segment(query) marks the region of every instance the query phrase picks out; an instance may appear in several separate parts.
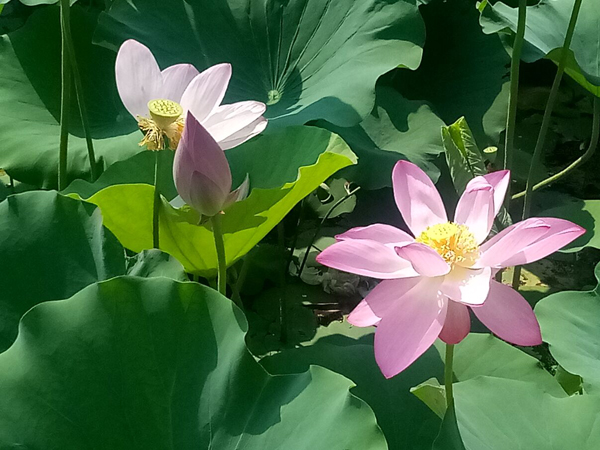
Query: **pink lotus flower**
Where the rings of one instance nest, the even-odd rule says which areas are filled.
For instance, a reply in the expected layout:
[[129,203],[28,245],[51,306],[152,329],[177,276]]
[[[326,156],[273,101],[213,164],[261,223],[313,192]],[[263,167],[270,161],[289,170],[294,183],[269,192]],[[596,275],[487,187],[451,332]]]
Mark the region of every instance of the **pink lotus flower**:
[[183,201],[195,209],[202,215],[211,217],[217,214],[230,204],[246,196],[248,187],[248,179],[239,188],[231,192],[232,178],[228,161],[219,145],[206,129],[196,120],[192,113],[188,112],[184,131],[175,155],[173,170],[174,181],[178,192]]
[[411,162],[399,161],[392,173],[395,201],[403,217],[415,237],[393,226],[378,224],[352,229],[336,237],[338,241],[323,251],[316,259],[322,264],[336,269],[382,280],[349,315],[348,322],[361,327],[377,325],[375,336],[375,357],[382,372],[388,379],[404,370],[432,345],[437,337],[449,344],[459,343],[470,331],[469,307],[482,322],[499,337],[515,344],[527,346],[542,344],[540,328],[531,307],[518,292],[492,279],[500,268],[528,263],[543,258],[582,235],[586,230],[566,220],[551,218],[533,218],[514,224],[485,242],[505,195],[510,178],[508,170],[477,177],[470,181],[458,203],[453,221],[449,223],[441,198],[431,181],[424,172]]
[[187,112],[191,111],[199,122],[203,125],[224,150],[238,145],[263,131],[268,123],[262,115],[266,109],[265,104],[255,101],[247,101],[226,105],[220,105],[228,86],[232,71],[230,64],[219,64],[211,67],[201,73],[190,64],[179,64],[168,67],[161,71],[151,51],[144,45],[134,40],[127,40],[120,46],[115,65],[117,87],[124,106],[137,121],[145,136],[139,145],[146,145],[149,150],[160,150],[166,148],[165,137],[172,149],[176,148],[182,133]]

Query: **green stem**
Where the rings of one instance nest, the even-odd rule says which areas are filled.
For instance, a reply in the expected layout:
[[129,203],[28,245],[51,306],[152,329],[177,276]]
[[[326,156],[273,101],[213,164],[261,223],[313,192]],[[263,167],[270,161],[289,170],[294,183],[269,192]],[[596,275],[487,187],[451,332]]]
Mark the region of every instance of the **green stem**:
[[575,0],[575,1],[559,60],[557,72],[552,85],[535,148],[533,154],[527,180],[526,188],[524,196],[523,219],[528,218],[531,210],[533,186],[533,178],[536,168],[539,163],[549,127],[553,110],[558,96],[559,88],[568,58],[568,53],[578,16],[581,6],[582,0]]
[[[280,324],[280,342],[285,345],[288,341],[288,316],[287,305],[285,300],[287,297],[287,286],[286,275],[289,268],[284,268],[280,275],[280,293],[279,302]],[[277,226],[278,243],[284,252],[285,253],[287,249],[285,245],[285,230],[283,222],[279,222]]]
[[446,344],[445,360],[444,379],[447,408],[447,409],[454,408],[453,385],[453,362],[454,344]]
[[241,296],[241,290],[243,286],[248,273],[249,267],[250,265],[248,256],[243,259],[240,271],[236,279],[236,281],[232,288],[232,299],[241,309],[243,306],[243,302]]
[[160,176],[160,160],[159,151],[155,151],[155,166],[154,185],[153,208],[153,221],[152,225],[153,245],[154,248],[158,249],[160,248],[159,235],[159,220],[161,203],[160,194],[159,184]]
[[[544,113],[537,141],[535,146],[527,179],[522,217],[523,220],[527,219],[530,215],[532,203],[533,183],[534,184],[533,176],[536,168],[539,163],[549,127],[553,110],[557,99],[560,85],[564,72],[568,58],[568,53],[574,32],[575,27],[581,6],[582,0],[575,0],[573,8],[559,60],[557,72],[554,79]],[[512,283],[513,287],[518,287],[520,278],[520,267],[515,267]]]
[[[527,0],[519,0],[518,17],[517,29],[511,57],[510,84],[509,103],[508,109],[506,130],[504,159],[503,168],[509,170],[512,168],[513,153],[517,111],[520,64],[526,26],[526,22]],[[504,206],[508,209],[511,196],[507,193]]]
[[218,264],[218,291],[224,296],[226,296],[226,278],[227,274],[226,259],[223,237],[221,219],[221,214],[217,214],[211,218],[212,225]]
[[67,29],[70,19],[70,11],[69,0],[60,0],[61,45],[61,94],[60,127],[59,157],[58,172],[58,189],[63,191],[67,186],[67,171],[68,149],[68,142],[69,134],[68,129],[70,109],[70,102],[72,82],[67,39]]
[[64,21],[64,37],[69,55],[69,59],[75,88],[75,92],[82,124],[85,136],[92,177],[92,182],[96,181],[100,174],[97,166],[89,122],[83,91],[83,87],[72,38],[70,23],[69,21]]
[[[591,158],[597,147],[600,134],[600,98],[594,96],[594,111],[591,137],[589,145],[585,153],[564,169],[561,171],[549,177],[533,186],[532,192],[545,187],[555,182],[564,176],[565,176]],[[512,196],[512,200],[523,197],[526,191],[521,192]]]

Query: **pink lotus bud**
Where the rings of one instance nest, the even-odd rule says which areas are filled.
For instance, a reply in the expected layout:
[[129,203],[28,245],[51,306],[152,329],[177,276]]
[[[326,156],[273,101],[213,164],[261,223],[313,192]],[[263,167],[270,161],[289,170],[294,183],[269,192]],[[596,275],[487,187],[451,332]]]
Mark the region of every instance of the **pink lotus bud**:
[[196,119],[189,111],[181,140],[176,151],[173,169],[174,182],[178,192],[182,199],[201,214],[209,217],[218,214],[223,208],[229,198],[232,185],[232,177],[228,162],[223,151],[211,135]]

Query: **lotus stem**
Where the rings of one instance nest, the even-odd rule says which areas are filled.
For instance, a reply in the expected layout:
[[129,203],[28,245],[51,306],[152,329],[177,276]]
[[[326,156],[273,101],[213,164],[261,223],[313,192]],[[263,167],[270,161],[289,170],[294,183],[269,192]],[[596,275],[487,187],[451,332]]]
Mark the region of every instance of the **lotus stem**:
[[72,82],[67,39],[67,33],[66,29],[70,20],[70,9],[69,0],[60,0],[61,45],[61,97],[60,120],[59,162],[58,165],[58,189],[63,191],[67,186],[67,166],[68,156],[69,122],[70,106]]
[[[547,178],[533,186],[532,192],[545,187],[555,182],[564,176],[565,176],[591,158],[592,155],[594,154],[598,144],[600,133],[600,98],[594,96],[593,111],[594,109],[591,138],[589,145],[585,153],[580,157],[564,169],[557,173]],[[512,200],[523,197],[527,191],[523,191],[513,195]]]
[[[582,0],[575,0],[575,1],[559,59],[557,72],[554,79],[544,113],[537,141],[534,150],[527,178],[522,217],[523,221],[528,218],[531,211],[533,187],[533,178],[535,169],[539,163],[549,127],[553,110],[557,99],[560,85],[564,72],[568,58],[568,53],[574,32],[575,27],[581,6]],[[513,288],[518,290],[521,270],[520,266],[516,266],[514,270],[512,284]]]
[[73,79],[75,88],[75,92],[82,124],[85,136],[91,172],[91,182],[96,181],[99,176],[91,134],[87,109],[85,102],[81,77],[78,65],[69,21],[65,21],[63,25],[64,27],[64,38],[66,42]]
[[153,238],[153,248],[159,249],[160,244],[159,237],[160,210],[161,204],[159,184],[160,176],[160,158],[159,151],[155,151],[155,164],[154,185],[153,208],[152,234]]
[[444,379],[447,408],[447,410],[454,408],[453,385],[453,364],[454,344],[446,344],[445,360]]
[[221,214],[219,213],[212,217],[211,220],[217,256],[217,266],[218,274],[217,281],[218,291],[224,296],[226,296],[226,288],[227,284],[226,281],[227,274],[226,259],[221,220]]
[[[510,84],[509,103],[508,108],[506,129],[503,168],[509,171],[512,167],[517,110],[520,72],[520,63],[526,26],[526,22],[527,0],[519,0],[518,13],[518,21],[516,34],[511,57]],[[508,209],[510,201],[510,182],[505,200],[504,206]]]

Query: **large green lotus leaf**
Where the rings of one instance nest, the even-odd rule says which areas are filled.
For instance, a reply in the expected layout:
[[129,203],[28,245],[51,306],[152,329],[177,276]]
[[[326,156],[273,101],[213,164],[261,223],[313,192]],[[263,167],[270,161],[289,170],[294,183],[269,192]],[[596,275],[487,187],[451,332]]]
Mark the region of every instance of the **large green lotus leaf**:
[[449,125],[461,117],[465,116],[479,145],[483,147],[496,144],[505,127],[508,97],[508,73],[509,57],[497,35],[490,36],[483,33],[478,22],[479,15],[472,0],[453,0],[449,1],[435,1],[421,7],[427,30],[427,41],[422,63],[415,72],[399,71],[394,83],[406,98],[431,102],[434,111]]
[[[541,389],[556,397],[563,397],[567,395],[560,385],[550,373],[544,370],[537,359],[501,340],[489,334],[477,333],[471,333],[455,347],[453,370],[457,381],[464,381],[481,376],[487,376],[511,379],[535,383]],[[444,353],[445,347],[440,341],[435,343],[442,357]]]
[[377,95],[376,104],[373,110],[361,123],[353,127],[343,128],[324,123],[319,124],[339,134],[350,146],[359,158],[359,164],[343,171],[341,175],[367,189],[378,189],[391,186],[391,171],[397,161],[403,159],[413,162],[426,172],[433,181],[437,181],[440,174],[439,170],[434,163],[443,149],[439,130],[445,123],[431,110],[430,106],[421,101],[407,100],[395,90],[389,87],[379,86],[376,91]]
[[[600,318],[600,283],[595,289],[586,292],[574,291],[565,291],[549,295],[538,303],[535,308],[541,327],[544,340],[549,344],[551,353],[563,368],[569,372],[582,376],[585,390],[597,392],[600,387],[600,329],[598,325]],[[600,264],[595,269],[596,277],[600,282]]]
[[[367,402],[372,408],[391,449],[430,450],[439,428],[440,422],[436,415],[409,391],[411,387],[434,375],[442,376],[443,366],[434,349],[429,350],[406,370],[389,380],[385,379],[375,361],[374,354],[372,329],[352,328],[334,323],[324,329],[324,335],[309,345],[293,349],[288,349],[272,356],[261,359],[263,366],[271,373],[295,373],[304,371],[312,364],[320,365],[350,378],[356,385],[352,392]],[[354,330],[360,333],[370,330],[371,334],[356,338],[349,336],[353,334]],[[329,327],[334,329],[335,333],[327,335]]]
[[[532,62],[547,57],[555,61],[559,60],[573,6],[575,0],[542,0],[537,5],[528,7],[527,14],[527,24],[522,59],[527,62]],[[598,62],[598,55],[600,51],[600,41],[597,36],[600,28],[600,3],[596,1],[583,1],[576,25],[570,49],[566,71],[579,83],[596,95],[600,97],[600,66]],[[497,2],[493,5],[489,4],[483,9],[481,23],[485,33],[495,33],[509,29],[516,32],[518,14],[516,8],[512,8],[501,2]]]
[[491,377],[481,377],[455,384],[455,393],[456,413],[460,431],[466,450],[492,450],[525,449],[564,450],[568,449],[593,450],[600,448],[600,428],[597,421],[600,411],[600,404],[598,396],[584,395],[576,395],[571,397],[557,398],[545,392],[536,383]]
[[540,215],[551,217],[556,217],[569,220],[581,226],[586,229],[586,233],[560,251],[564,252],[575,252],[587,247],[592,247],[600,249],[600,229],[598,229],[600,222],[600,200],[577,200],[544,211]]
[[115,0],[109,10],[102,15],[95,41],[116,49],[125,39],[134,38],[147,45],[153,52],[162,66],[188,61],[201,70],[216,63],[229,62],[233,64],[233,76],[226,98],[228,102],[252,99],[268,103],[267,115],[273,127],[303,124],[312,119],[323,119],[340,126],[353,126],[371,111],[375,98],[374,90],[377,77],[400,65],[415,69],[420,63],[424,38],[424,26],[414,0],[285,0],[186,0]]
[[[0,118],[2,122],[0,129],[0,165],[15,179],[34,185],[49,188],[57,187],[60,104],[60,37],[58,5],[52,5],[35,10],[24,26],[6,36],[0,37]],[[114,66],[115,54],[111,51],[91,44],[91,35],[96,23],[94,9],[85,8],[77,4],[72,7],[72,31],[81,74],[92,134],[99,163],[104,167],[139,152],[139,133],[122,136],[136,129],[135,122],[121,105],[114,81]],[[74,98],[71,106],[69,151],[68,160],[68,178],[87,177],[89,170],[87,149],[76,102]]]
[[161,278],[120,277],[85,288],[70,299],[37,305],[23,317],[16,343],[0,357],[0,446],[70,450],[93,449],[238,449],[259,450],[284,448],[303,450],[340,448],[362,450],[388,449],[370,407],[349,393],[351,381],[326,369],[315,367],[302,374],[277,377],[268,375],[248,352],[244,342],[246,323],[241,311],[214,290],[194,283],[183,283]]
[[14,339],[19,318],[32,306],[43,301],[62,299],[70,296],[90,284],[125,273],[125,255],[124,250],[112,233],[103,227],[100,211],[96,206],[63,196],[55,192],[36,191],[10,196],[0,204],[0,271],[2,282],[0,297],[0,349],[6,349]]
[[[356,162],[356,157],[340,137],[325,130],[312,127],[291,127],[282,132],[262,136],[226,153],[230,162],[235,185],[241,183],[245,176],[249,175],[252,191],[248,198],[232,205],[222,217],[226,256],[228,265],[234,263],[256,245],[295,205],[335,172]],[[116,235],[124,246],[136,252],[152,247],[152,216],[153,187],[145,184],[108,186],[88,199],[101,208],[106,226]],[[186,271],[208,277],[215,277],[217,260],[213,237],[209,223],[197,225],[184,210],[175,209],[165,202],[160,219],[160,248],[180,260]]]

